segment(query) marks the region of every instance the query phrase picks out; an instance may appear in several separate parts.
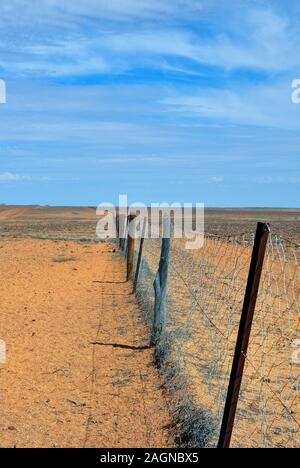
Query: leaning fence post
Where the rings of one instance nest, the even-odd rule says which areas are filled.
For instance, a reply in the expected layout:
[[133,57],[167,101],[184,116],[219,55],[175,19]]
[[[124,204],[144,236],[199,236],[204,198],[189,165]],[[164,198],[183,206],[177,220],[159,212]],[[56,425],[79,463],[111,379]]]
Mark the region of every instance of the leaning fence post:
[[136,269],[134,282],[133,289],[133,293],[135,293],[136,292],[139,275],[142,257],[143,251],[144,242],[145,238],[147,223],[147,217],[144,218],[144,219],[140,242],[138,257]]
[[[161,254],[160,258],[159,267],[153,284],[155,293],[154,315],[153,322],[152,332],[151,337],[151,345],[156,345],[162,333],[165,322],[166,317],[165,298],[166,300],[167,285],[169,265],[169,261],[171,241],[170,237],[166,238],[162,237],[162,241]],[[166,226],[169,221],[167,217],[164,221],[164,226]]]
[[135,228],[135,226],[131,223],[135,223],[134,218],[135,220],[135,215],[129,215],[128,218],[128,232],[127,243],[128,241],[127,248],[127,280],[128,282],[131,278],[133,272],[134,266],[135,242],[135,238],[131,236],[131,228],[134,232]]
[[218,444],[218,448],[229,448],[231,440],[237,406],[243,374],[248,347],[251,330],[259,287],[263,264],[268,238],[270,231],[270,225],[263,223],[258,223],[254,244],[247,285],[242,312],[232,367],[228,390]]

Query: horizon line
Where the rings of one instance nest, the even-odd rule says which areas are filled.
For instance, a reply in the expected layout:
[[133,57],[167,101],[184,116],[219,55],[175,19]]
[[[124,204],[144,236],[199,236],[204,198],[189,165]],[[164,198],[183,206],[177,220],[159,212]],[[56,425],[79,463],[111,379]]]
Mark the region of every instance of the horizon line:
[[[212,206],[207,206],[203,205],[205,210],[261,210],[259,211],[266,210],[300,210],[300,207],[284,206],[282,207],[278,206],[274,207],[268,206]],[[57,208],[85,208],[96,209],[98,205],[85,204],[81,205],[77,204],[60,204],[56,205],[48,204],[39,204],[35,203],[23,204],[18,204],[0,203],[0,208],[1,206],[14,207],[39,207],[44,208],[42,207]],[[147,208],[151,208],[151,204],[146,204]],[[114,205],[118,208],[118,204]],[[128,205],[128,209],[129,207],[132,205]]]

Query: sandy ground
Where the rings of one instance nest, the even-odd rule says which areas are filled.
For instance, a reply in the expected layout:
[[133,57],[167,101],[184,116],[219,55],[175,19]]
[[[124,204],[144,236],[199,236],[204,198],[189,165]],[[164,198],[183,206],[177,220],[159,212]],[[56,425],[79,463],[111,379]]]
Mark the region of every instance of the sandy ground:
[[109,244],[81,244],[70,241],[59,241],[28,239],[8,239],[0,241],[0,339],[5,340],[7,348],[7,363],[0,365],[0,447],[170,447],[165,427],[170,423],[169,416],[157,373],[153,365],[153,350],[148,348],[149,331],[143,323],[135,298],[131,293],[131,285],[125,282],[125,263]]
[[8,219],[21,216],[25,214],[30,211],[31,211],[30,208],[22,207],[16,207],[14,208],[9,208],[0,211],[0,220]]

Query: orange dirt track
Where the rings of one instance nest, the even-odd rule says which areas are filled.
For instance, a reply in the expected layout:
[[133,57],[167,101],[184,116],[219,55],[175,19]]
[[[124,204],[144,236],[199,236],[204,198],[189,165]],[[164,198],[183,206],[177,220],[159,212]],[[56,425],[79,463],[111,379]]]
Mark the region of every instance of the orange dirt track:
[[153,349],[147,349],[149,332],[142,320],[135,296],[131,294],[131,284],[125,282],[125,265],[123,260],[110,244],[82,244],[71,241],[20,239],[0,240],[0,339],[7,343],[7,364],[0,364],[0,447],[166,447],[171,445],[165,428],[170,422],[166,402],[160,388],[157,373],[153,365]]

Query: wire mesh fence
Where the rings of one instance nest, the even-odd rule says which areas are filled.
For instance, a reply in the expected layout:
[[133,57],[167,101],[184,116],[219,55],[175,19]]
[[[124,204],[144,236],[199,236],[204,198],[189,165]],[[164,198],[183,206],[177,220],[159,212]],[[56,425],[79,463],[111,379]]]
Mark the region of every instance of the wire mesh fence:
[[[199,447],[217,445],[245,291],[253,245],[254,236],[248,235],[222,237],[214,235],[206,235],[204,246],[201,250],[186,250],[184,240],[172,239],[169,271],[167,305],[167,321],[156,353],[166,385],[173,395],[179,444]],[[299,285],[299,263],[300,251],[295,244],[285,241],[282,237],[271,235],[268,243],[237,412],[231,446],[236,447],[300,447],[300,403],[299,399],[300,379],[300,364],[297,351],[300,336]],[[157,239],[145,239],[143,257],[137,290],[137,294],[148,320],[152,321],[154,302],[153,283],[159,262],[161,241]]]

